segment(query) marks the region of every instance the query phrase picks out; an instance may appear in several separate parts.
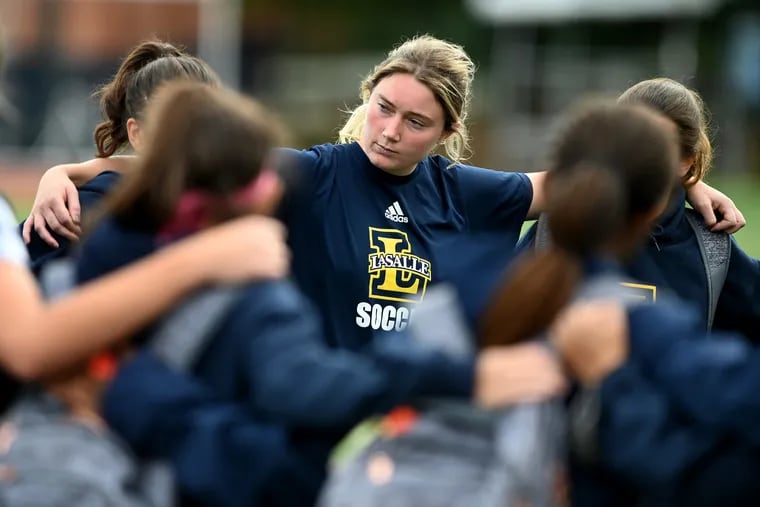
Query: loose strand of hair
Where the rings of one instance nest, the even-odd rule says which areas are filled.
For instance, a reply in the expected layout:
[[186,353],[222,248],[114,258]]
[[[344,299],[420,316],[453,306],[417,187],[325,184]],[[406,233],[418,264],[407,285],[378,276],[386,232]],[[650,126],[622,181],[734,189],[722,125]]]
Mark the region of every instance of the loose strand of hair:
[[369,105],[368,103],[363,103],[352,111],[349,117],[342,128],[340,130],[338,136],[338,141],[340,144],[360,141]]

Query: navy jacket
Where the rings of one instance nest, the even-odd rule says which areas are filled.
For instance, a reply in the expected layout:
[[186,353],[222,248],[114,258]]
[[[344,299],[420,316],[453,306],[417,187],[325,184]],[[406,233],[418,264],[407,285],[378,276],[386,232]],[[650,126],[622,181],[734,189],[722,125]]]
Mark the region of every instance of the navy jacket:
[[[685,216],[685,192],[679,188],[666,212],[662,215],[650,235],[649,241],[625,264],[625,271],[628,276],[639,281],[642,286],[635,289],[648,299],[669,292],[693,306],[706,326],[708,310],[708,295],[707,280],[696,236]],[[732,238],[730,263],[726,279],[718,301],[713,327],[717,330],[738,331],[753,342],[760,343],[760,261],[747,255]],[[532,245],[535,234],[534,225],[520,241],[519,248],[523,249]]]
[[754,505],[760,502],[760,485],[756,479],[760,470],[758,419],[760,412],[753,407],[760,381],[760,355],[738,335],[722,333],[709,336],[697,311],[665,295],[659,298],[657,305],[645,304],[629,308],[631,352],[628,361],[601,384],[600,461],[594,466],[575,464],[572,470],[574,499],[578,505],[630,505],[663,506]]
[[[242,404],[256,420],[295,428],[294,438],[308,442],[303,446],[313,449],[308,461],[321,467],[314,476],[321,476],[327,451],[344,432],[366,416],[383,411],[421,396],[442,396],[469,397],[472,389],[473,363],[450,361],[442,356],[408,348],[403,356],[392,353],[392,349],[362,356],[346,351],[330,349],[325,345],[319,321],[309,305],[288,281],[273,281],[249,285],[203,354],[194,372],[220,400],[232,404]],[[83,245],[78,265],[80,281],[86,281],[156,250],[152,234],[122,227],[111,221],[106,221],[98,227]],[[171,411],[154,403],[156,384],[144,384],[145,370],[135,366],[121,371],[116,382],[130,396],[133,407],[144,394],[147,405],[140,410],[121,410],[117,406],[124,401],[122,396],[106,396],[104,403],[109,422],[127,436],[137,434],[129,429],[131,424],[142,425],[146,417],[176,417]],[[153,431],[140,433],[164,446],[175,438],[194,439],[174,432],[163,433],[160,426]],[[212,477],[217,470],[211,461],[201,460],[193,464],[178,460],[176,466],[186,464],[194,469],[208,465],[206,472]],[[218,487],[228,490],[232,487],[224,475],[216,475]],[[137,448],[156,449],[149,441],[130,441]],[[202,415],[216,421],[216,407],[210,406]],[[162,400],[171,399],[171,394],[162,386]],[[258,454],[253,438],[250,453]],[[230,453],[229,460],[238,460],[238,453]],[[205,427],[198,429],[204,435]]]
[[171,463],[183,505],[246,507],[307,506],[312,504],[322,481],[319,467],[313,466],[298,453],[291,438],[281,426],[266,423],[254,417],[244,404],[226,401],[201,380],[171,370],[148,352],[141,352],[125,363],[105,393],[102,411],[110,426],[140,455],[163,458]]
[[[31,241],[27,246],[31,262],[30,266],[37,277],[46,263],[52,260],[68,256],[74,246],[68,239],[56,233],[52,233],[60,246],[56,248],[51,246],[42,240],[36,231],[32,228]],[[120,174],[112,171],[104,171],[78,189],[78,194],[81,206],[82,222],[97,206],[103,198],[120,180]],[[24,222],[18,227],[20,232]]]

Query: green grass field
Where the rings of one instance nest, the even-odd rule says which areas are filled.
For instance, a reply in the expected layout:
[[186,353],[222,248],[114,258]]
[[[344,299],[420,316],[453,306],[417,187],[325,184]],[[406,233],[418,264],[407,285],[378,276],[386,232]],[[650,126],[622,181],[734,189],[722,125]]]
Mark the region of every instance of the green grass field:
[[[727,178],[711,178],[710,183],[730,196],[737,204],[744,214],[748,224],[745,228],[736,234],[736,238],[740,245],[747,253],[756,258],[760,258],[760,209],[760,179],[744,178]],[[20,219],[28,214],[31,203],[16,201],[14,203]],[[9,196],[13,201],[13,196]]]

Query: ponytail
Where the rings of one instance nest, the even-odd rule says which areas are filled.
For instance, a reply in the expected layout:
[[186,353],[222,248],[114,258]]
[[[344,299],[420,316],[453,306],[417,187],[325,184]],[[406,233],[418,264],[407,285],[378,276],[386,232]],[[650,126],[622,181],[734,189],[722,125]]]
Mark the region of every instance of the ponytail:
[[570,118],[554,147],[549,171],[544,181],[547,206],[544,215],[553,243],[548,250],[537,253],[531,252],[517,262],[508,280],[497,289],[491,304],[484,313],[479,326],[481,343],[485,346],[502,345],[532,338],[547,328],[559,311],[572,297],[583,274],[583,262],[596,256],[622,255],[634,247],[648,223],[641,220],[656,215],[675,181],[678,158],[678,146],[675,130],[657,113],[639,106],[617,106],[602,103],[581,110]]
[[591,165],[578,165],[564,171],[550,172],[546,179],[548,208],[542,218],[547,220],[553,243],[546,251],[529,252],[517,260],[506,281],[496,292],[481,321],[479,336],[483,347],[511,344],[534,337],[546,329],[560,311],[571,299],[582,277],[581,259],[603,247],[621,228],[626,217],[625,197],[620,180],[612,171]]
[[621,228],[628,212],[625,192],[620,179],[613,171],[598,166],[581,163],[567,170],[548,173],[546,182],[547,206],[546,217],[553,242],[560,248],[579,256],[585,256],[592,253],[609,240],[614,233]]
[[581,278],[581,266],[579,258],[557,248],[552,248],[539,252],[527,252],[517,259],[512,267],[507,273],[506,281],[497,289],[481,319],[479,329],[480,347],[487,347],[513,344],[535,336],[542,332],[570,299]]
[[95,127],[94,138],[97,150],[97,157],[108,158],[129,142],[126,124],[131,112],[127,99],[127,92],[136,73],[151,62],[167,56],[182,56],[184,52],[170,44],[155,40],[143,42],[133,49],[123,62],[111,82],[103,86],[94,94],[100,98],[100,107],[104,120]]

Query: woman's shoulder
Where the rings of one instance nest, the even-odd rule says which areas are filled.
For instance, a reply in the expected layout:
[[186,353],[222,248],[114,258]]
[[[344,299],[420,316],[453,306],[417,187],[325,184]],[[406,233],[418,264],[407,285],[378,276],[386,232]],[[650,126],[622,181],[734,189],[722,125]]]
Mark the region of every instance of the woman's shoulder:
[[330,143],[325,143],[312,146],[308,148],[302,149],[282,147],[277,149],[277,154],[280,158],[280,162],[285,163],[292,162],[328,165],[337,157],[348,156],[352,156],[355,151],[355,143],[342,144]]
[[433,174],[437,174],[446,185],[465,196],[481,199],[502,201],[512,197],[519,197],[520,202],[527,201],[532,197],[532,185],[527,175],[523,173],[505,171],[461,163],[455,163],[447,158],[440,155],[431,155],[425,161]]
[[103,195],[111,191],[114,186],[121,180],[122,175],[114,171],[108,170],[100,173],[92,179],[87,182],[79,188],[79,192],[92,192]]
[[517,172],[484,167],[461,162],[455,162],[442,155],[437,154],[428,156],[426,160],[428,165],[433,169],[442,171],[452,176],[467,179],[485,179],[490,180],[513,179],[527,179],[527,175],[521,172]]
[[364,155],[357,143],[342,144],[326,143],[303,149],[282,148],[278,149],[276,163],[282,174],[286,175],[288,185],[294,186],[309,195],[313,194],[331,186],[335,180],[336,176],[342,169],[360,164]]

